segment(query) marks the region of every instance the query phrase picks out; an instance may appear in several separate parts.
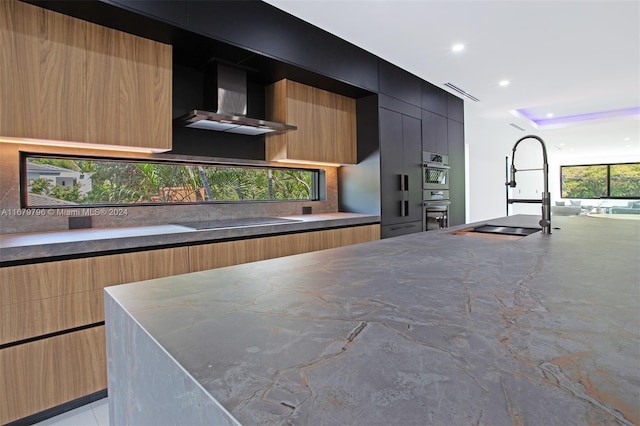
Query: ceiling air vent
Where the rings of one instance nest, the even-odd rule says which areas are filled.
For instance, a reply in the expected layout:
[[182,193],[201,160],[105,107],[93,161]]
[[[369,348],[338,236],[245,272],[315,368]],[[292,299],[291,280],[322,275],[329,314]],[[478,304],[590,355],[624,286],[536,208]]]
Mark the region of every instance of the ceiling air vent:
[[514,123],[510,123],[509,125],[521,131],[525,131],[525,129]]
[[456,86],[451,83],[448,82],[443,85],[466,97],[476,102],[479,102],[480,100],[472,95],[463,90]]

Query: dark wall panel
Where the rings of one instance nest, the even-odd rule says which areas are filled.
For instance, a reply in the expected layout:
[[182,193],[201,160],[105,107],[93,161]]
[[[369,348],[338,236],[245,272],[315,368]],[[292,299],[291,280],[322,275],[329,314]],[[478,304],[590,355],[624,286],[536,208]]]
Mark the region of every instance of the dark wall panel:
[[188,29],[259,53],[291,63],[366,89],[377,91],[378,86],[377,65],[377,58],[369,53],[331,34],[260,1],[189,1],[188,6]]
[[421,80],[414,75],[384,60],[379,60],[379,92],[392,97],[402,100],[415,106],[421,107]]
[[175,154],[192,155],[223,158],[257,160],[265,160],[265,151],[264,136],[259,135],[255,136],[243,135],[182,127],[173,127],[173,148],[171,153]]
[[432,152],[440,154],[449,155],[448,149],[447,118],[438,114],[423,110],[422,113],[422,147],[423,151]]
[[402,101],[396,98],[380,94],[379,97],[379,106],[386,109],[397,112],[416,118],[421,119],[421,112],[420,108]]
[[187,2],[184,0],[105,0],[105,2],[112,3],[130,10],[182,27],[186,27],[187,21]]
[[357,120],[357,145],[358,165],[338,167],[338,178],[339,188],[338,192],[339,210],[359,213],[380,215],[380,158],[378,124],[378,105],[377,94],[356,100]]
[[448,122],[448,136],[450,171],[450,195],[451,199],[450,214],[450,226],[460,225],[465,223],[465,166],[464,127],[462,123],[449,119]]
[[457,96],[448,93],[447,104],[447,117],[464,124],[464,104],[463,99],[457,97]]
[[421,104],[423,109],[446,117],[448,113],[447,108],[448,99],[449,93],[425,81],[423,81],[421,86],[422,94]]

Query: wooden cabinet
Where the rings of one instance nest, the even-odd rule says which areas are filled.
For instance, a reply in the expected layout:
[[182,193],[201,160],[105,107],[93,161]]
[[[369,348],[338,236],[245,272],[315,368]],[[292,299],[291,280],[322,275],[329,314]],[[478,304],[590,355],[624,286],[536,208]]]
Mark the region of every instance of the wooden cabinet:
[[0,350],[0,424],[5,424],[47,409],[105,389],[107,385],[105,335],[104,326],[99,326],[30,342]]
[[[104,319],[103,288],[107,286],[180,274],[188,272],[188,247],[175,248],[15,266],[0,268],[0,396],[0,424],[22,418],[107,388],[104,328],[100,324]],[[79,331],[74,329],[84,326],[90,327]]]
[[207,244],[21,265],[0,268],[0,396],[0,424],[11,422],[88,395],[106,389],[106,356],[103,321],[104,317],[103,287],[139,281],[319,250],[380,239],[380,225],[374,224]]
[[244,240],[215,243],[193,246],[189,247],[190,270],[192,272],[280,257],[332,248],[376,240],[380,238],[380,225],[364,225],[352,227],[264,237]]
[[0,136],[6,136],[93,143],[164,150],[171,150],[171,129],[172,51],[170,46],[107,28],[14,0],[0,1],[0,41],[3,47],[0,60]]
[[84,40],[86,29],[86,22],[52,12],[14,0],[0,1],[0,75],[0,136],[8,136],[81,141],[85,139],[86,110],[83,105],[83,98],[86,92],[86,81],[83,77],[86,72]]
[[290,160],[325,162],[343,164],[353,164],[357,163],[356,152],[356,100],[289,80],[283,79],[267,87],[266,92],[266,112],[268,120],[278,121],[297,126],[297,130],[275,135],[267,135],[265,139],[266,159],[271,161]]
[[0,345],[66,330],[77,327],[104,321],[104,310],[102,289],[107,286],[175,275],[188,272],[188,249],[183,247],[171,249],[166,249],[51,262],[0,268]]

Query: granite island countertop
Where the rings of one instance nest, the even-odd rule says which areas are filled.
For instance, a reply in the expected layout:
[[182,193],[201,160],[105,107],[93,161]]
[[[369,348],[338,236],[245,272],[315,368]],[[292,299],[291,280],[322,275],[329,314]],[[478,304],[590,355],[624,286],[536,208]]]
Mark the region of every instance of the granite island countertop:
[[[224,220],[226,226],[210,229],[197,229],[191,226],[186,226],[178,220],[173,224],[108,228],[92,228],[58,231],[22,233],[18,234],[0,234],[0,262],[13,262],[61,256],[83,255],[116,250],[126,250],[180,244],[184,244],[264,236],[282,233],[311,231],[336,227],[353,226],[379,223],[381,217],[374,215],[336,212],[304,215],[283,216],[276,218],[287,220],[273,223],[258,223],[247,225],[247,219],[241,219],[236,226],[232,220]],[[190,222],[187,224],[197,226],[197,222]]]
[[[449,230],[433,231],[282,258],[106,288],[110,416],[114,424],[267,424],[442,425],[487,424],[505,425],[640,424],[640,222],[569,216],[553,218],[553,235],[533,234],[515,241],[451,235]],[[533,217],[515,216],[482,223],[531,226]]]

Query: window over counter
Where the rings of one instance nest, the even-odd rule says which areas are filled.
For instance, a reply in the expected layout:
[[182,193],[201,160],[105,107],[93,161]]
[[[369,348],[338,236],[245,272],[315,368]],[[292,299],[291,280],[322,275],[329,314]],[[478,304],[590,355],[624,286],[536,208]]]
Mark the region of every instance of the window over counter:
[[182,161],[116,159],[110,158],[32,154],[22,153],[21,180],[22,201],[23,207],[50,207],[97,206],[193,204],[221,202],[225,203],[283,201],[310,201],[319,199],[321,179],[323,170],[201,163]]
[[621,163],[617,164],[576,165],[568,166],[561,166],[561,198],[570,198],[593,199],[602,198],[635,199],[640,198],[640,163]]

